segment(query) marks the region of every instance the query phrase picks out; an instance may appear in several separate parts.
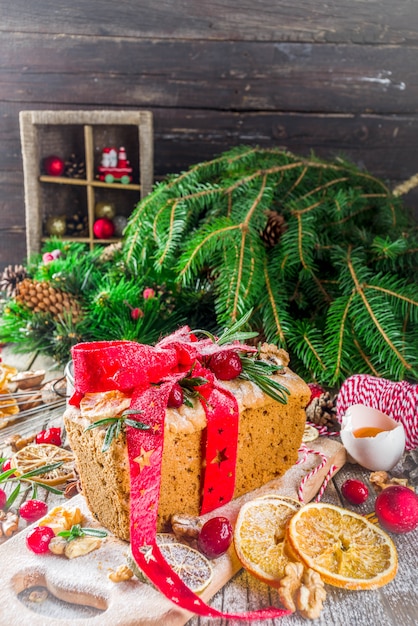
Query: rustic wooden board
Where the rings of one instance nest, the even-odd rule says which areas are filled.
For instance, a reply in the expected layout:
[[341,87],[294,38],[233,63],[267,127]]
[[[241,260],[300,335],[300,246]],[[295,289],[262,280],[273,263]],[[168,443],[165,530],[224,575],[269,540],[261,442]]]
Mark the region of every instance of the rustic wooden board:
[[[142,583],[135,579],[122,583],[112,583],[108,578],[108,573],[124,563],[128,544],[113,537],[108,537],[102,548],[88,555],[69,561],[51,554],[38,556],[28,551],[25,545],[25,530],[12,538],[0,548],[0,562],[9,564],[0,571],[0,601],[2,608],[2,624],[11,624],[18,614],[20,626],[73,626],[74,622],[79,625],[122,626],[182,626],[192,617],[190,613],[179,610],[151,586]],[[263,487],[232,502],[217,510],[216,514],[226,515],[234,523],[240,507],[248,499],[269,493],[278,493],[296,498],[301,479],[321,462],[319,455],[311,454],[304,462],[291,468],[283,478],[272,481]],[[345,463],[345,451],[341,444],[334,440],[322,438],[311,444],[312,449],[321,450],[327,457],[327,465],[306,484],[304,493],[306,502],[314,497],[331,465],[338,471]],[[228,582],[241,567],[232,547],[229,552],[214,562],[214,578],[209,587],[203,592],[202,597],[207,601]],[[17,595],[28,593],[33,586],[46,587],[52,595],[44,602],[28,602],[24,605]],[[97,525],[89,514],[83,497],[79,494],[67,506],[80,506],[88,518],[85,525]],[[68,608],[58,604],[57,599],[71,603]],[[28,608],[27,604],[44,611],[43,615]],[[93,614],[92,609],[99,609],[99,613]],[[203,517],[212,517],[214,512]]]
[[[198,108],[210,104],[211,109],[243,111],[260,110],[320,112],[329,111],[331,101],[333,111],[352,114],[373,111],[381,113],[417,113],[418,89],[415,73],[418,57],[418,47],[369,46],[365,65],[365,50],[360,46],[333,44],[318,44],[311,46],[297,42],[219,42],[170,40],[154,41],[127,39],[107,40],[105,46],[88,37],[60,36],[60,55],[56,54],[56,35],[4,33],[0,39],[0,67],[2,79],[8,88],[3,97],[4,101],[17,101],[24,89],[27,109],[32,108],[30,103],[46,102],[52,91],[56,101],[77,104],[83,94],[99,107],[113,90],[112,105],[139,107],[160,106]],[[89,81],[99,65],[106,69],[91,92]],[[127,64],[127,59],[141,58],[141,65]],[[19,71],[29,58],[32,62],[23,74]]]
[[64,0],[55,0],[53,12],[49,2],[28,3],[24,0],[16,0],[4,9],[4,18],[0,23],[0,31],[7,29],[29,33],[83,34],[98,37],[122,36],[137,37],[166,38],[175,35],[180,39],[244,39],[261,41],[294,39],[313,43],[321,41],[353,41],[357,43],[401,43],[406,41],[417,42],[418,5],[413,2],[394,3],[390,0],[381,0],[377,3],[369,0],[338,0],[332,3],[313,3],[308,0],[300,0],[292,5],[286,0],[225,0],[221,2],[214,0],[204,3],[194,0],[160,0],[151,6],[148,0],[119,3],[115,20],[115,6],[110,0],[86,3],[81,0],[77,0],[69,4]]

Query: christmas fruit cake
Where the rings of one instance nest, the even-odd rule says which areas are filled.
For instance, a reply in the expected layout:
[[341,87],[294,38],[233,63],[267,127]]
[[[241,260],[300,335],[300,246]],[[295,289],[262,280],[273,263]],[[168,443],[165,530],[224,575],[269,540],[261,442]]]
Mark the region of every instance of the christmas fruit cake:
[[[143,505],[148,508],[157,507],[157,530],[167,530],[172,515],[178,513],[194,515],[208,511],[281,475],[296,462],[306,420],[305,408],[310,398],[310,390],[303,380],[289,369],[287,352],[265,343],[259,350],[235,341],[221,346],[208,339],[198,340],[186,327],[161,341],[155,348],[131,342],[103,342],[79,344],[73,350],[75,392],[65,413],[64,420],[71,447],[75,456],[84,496],[91,511],[99,522],[120,538],[129,541],[132,521],[132,495],[134,489],[137,512],[141,495],[154,490],[154,498]],[[155,445],[161,430],[164,434]],[[156,414],[162,415],[159,423]]]

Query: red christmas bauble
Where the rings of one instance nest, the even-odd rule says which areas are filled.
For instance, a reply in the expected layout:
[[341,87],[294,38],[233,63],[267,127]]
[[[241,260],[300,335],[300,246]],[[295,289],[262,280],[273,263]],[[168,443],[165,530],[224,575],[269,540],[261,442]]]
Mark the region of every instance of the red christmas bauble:
[[93,227],[93,231],[95,236],[99,239],[105,239],[109,238],[113,236],[115,231],[115,227],[111,219],[105,218],[100,218],[94,222]]
[[60,157],[55,155],[51,155],[44,159],[44,167],[45,173],[51,176],[60,176],[64,173],[65,167],[65,161]]

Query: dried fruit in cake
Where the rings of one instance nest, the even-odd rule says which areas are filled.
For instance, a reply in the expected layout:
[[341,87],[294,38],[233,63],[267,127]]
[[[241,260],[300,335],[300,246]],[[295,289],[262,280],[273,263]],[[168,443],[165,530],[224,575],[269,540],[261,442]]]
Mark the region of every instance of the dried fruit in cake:
[[285,547],[285,528],[290,518],[300,509],[298,504],[276,497],[262,497],[248,502],[241,507],[237,520],[234,532],[234,544],[237,555],[244,568],[261,580],[273,586],[278,586],[289,560]]
[[390,582],[396,575],[398,562],[396,548],[389,536],[382,530],[357,513],[327,503],[310,503],[301,508],[290,520],[286,532],[286,538],[293,553],[308,567],[319,573],[324,582],[337,587],[356,590],[378,588]]
[[44,474],[33,476],[30,480],[53,486],[59,485],[64,483],[68,480],[75,478],[75,462],[73,452],[51,444],[31,444],[16,452],[11,458],[11,468],[15,468],[15,473],[18,477],[33,470],[42,468],[43,466],[52,465],[56,463],[61,463],[60,466]]
[[400,485],[391,485],[383,490],[378,496],[375,503],[375,512],[380,524],[386,530],[398,534],[409,532],[415,529],[418,525],[418,498],[417,494],[407,487]]
[[[165,559],[180,578],[193,592],[198,593],[202,592],[210,583],[213,577],[213,571],[210,563],[206,557],[196,550],[185,544],[179,543],[171,540],[166,543],[160,543],[157,533],[157,541],[159,548]],[[146,578],[133,558],[130,552],[127,557],[127,562],[129,567],[140,580],[145,581]]]

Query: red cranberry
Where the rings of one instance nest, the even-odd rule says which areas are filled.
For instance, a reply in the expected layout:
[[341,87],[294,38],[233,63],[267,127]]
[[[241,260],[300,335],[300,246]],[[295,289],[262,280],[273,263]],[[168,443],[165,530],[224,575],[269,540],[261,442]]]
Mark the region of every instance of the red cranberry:
[[[11,459],[6,459],[3,464],[2,468],[2,472],[3,472],[7,471],[11,469]],[[14,477],[14,474],[11,474],[10,477]]]
[[0,488],[0,509],[3,509],[7,501],[7,495],[4,490]]
[[179,408],[183,404],[184,398],[184,393],[181,387],[178,383],[175,383],[172,388],[169,395],[168,402],[167,406],[171,408]]
[[19,511],[20,516],[26,521],[31,523],[36,521],[42,517],[46,514],[48,510],[48,506],[45,502],[34,499],[25,502],[20,506]]
[[349,479],[342,485],[341,490],[342,494],[347,501],[354,505],[359,505],[363,503],[367,500],[368,496],[368,488],[362,481],[354,479]]
[[227,551],[232,541],[233,535],[232,526],[227,518],[219,516],[212,518],[205,523],[202,528],[199,535],[197,544],[200,551],[208,558],[214,558],[218,557]]
[[55,535],[53,529],[47,526],[38,527],[38,526],[29,531],[26,537],[26,544],[28,548],[32,551],[37,554],[42,554],[48,552],[49,544],[52,539]]
[[234,350],[228,350],[226,351],[222,351],[215,354],[209,359],[209,367],[211,370],[219,380],[231,380],[239,376],[242,371],[242,363],[240,357]]
[[409,532],[415,529],[418,525],[418,496],[410,489],[401,485],[391,485],[383,490],[376,499],[375,506],[375,512],[380,524],[386,530],[398,534]]
[[49,444],[58,446],[62,445],[61,433],[61,429],[58,427],[51,427],[38,433],[35,440],[37,444]]

